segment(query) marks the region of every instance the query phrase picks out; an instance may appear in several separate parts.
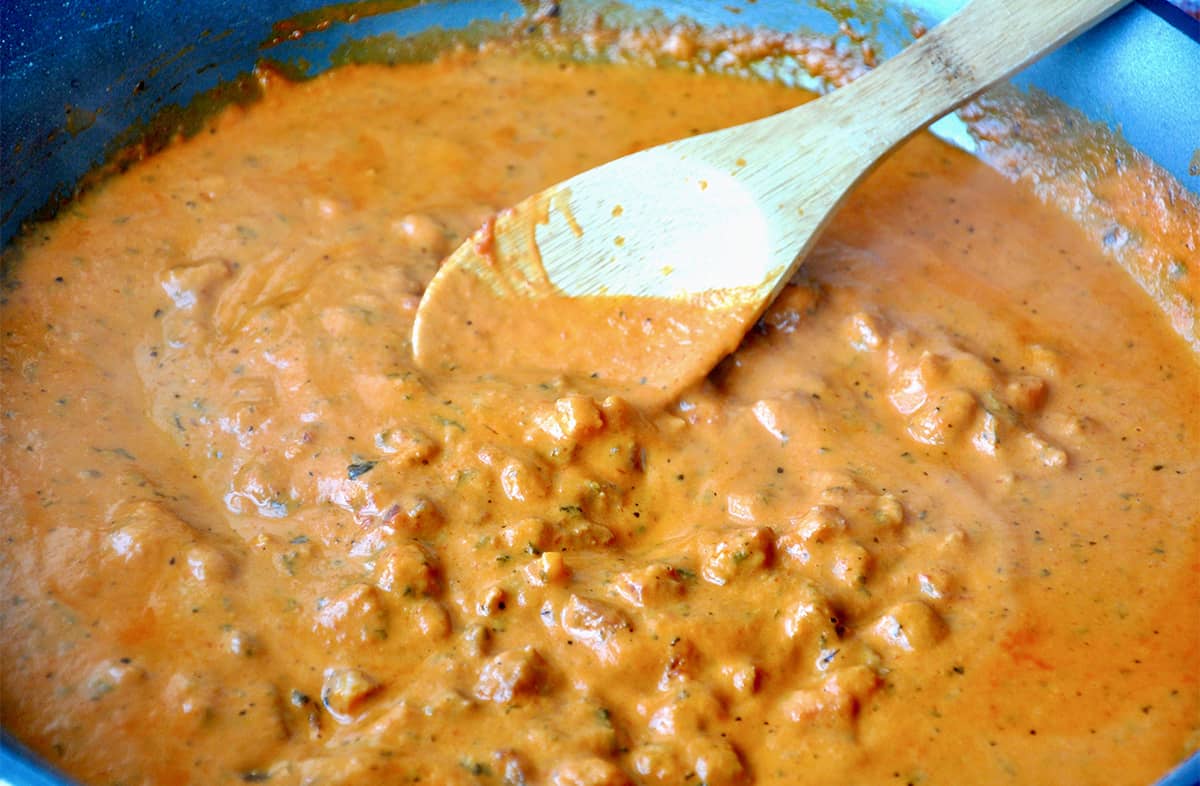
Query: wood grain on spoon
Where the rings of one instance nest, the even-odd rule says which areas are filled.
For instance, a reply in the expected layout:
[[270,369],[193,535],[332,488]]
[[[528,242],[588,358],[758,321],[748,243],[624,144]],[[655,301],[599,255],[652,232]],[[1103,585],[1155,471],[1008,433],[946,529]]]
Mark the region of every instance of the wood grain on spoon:
[[761,120],[651,148],[591,170],[534,195],[498,215],[448,257],[424,294],[414,325],[414,351],[419,364],[432,371],[543,372],[593,378],[645,405],[667,402],[706,373],[739,344],[746,331],[787,282],[851,188],[891,149],[938,117],[1110,14],[1127,0],[976,0],[872,73],[818,100]]

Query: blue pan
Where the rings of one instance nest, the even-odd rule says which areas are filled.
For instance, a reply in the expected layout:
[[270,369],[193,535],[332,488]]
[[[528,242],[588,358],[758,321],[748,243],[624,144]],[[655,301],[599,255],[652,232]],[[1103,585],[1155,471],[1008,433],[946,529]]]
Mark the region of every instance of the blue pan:
[[[329,0],[275,0],[250,7],[239,0],[20,0],[3,0],[0,41],[0,245],[9,243],[23,222],[71,195],[84,175],[103,163],[107,152],[128,128],[251,70],[259,57],[306,64],[311,72],[328,68],[332,51],[346,40],[387,32],[406,36],[436,26],[455,30],[481,19],[498,21],[519,16],[523,8],[514,0],[435,0],[289,40],[264,52],[259,46],[273,36],[273,22],[326,5]],[[1126,139],[1164,167],[1192,192],[1200,194],[1200,21],[1194,15],[1199,5],[1193,0],[1141,0],[1013,79],[1018,85],[1037,87],[1076,107],[1093,119],[1120,129]],[[734,6],[705,0],[634,0],[628,5],[659,8],[667,17],[685,16],[706,24],[751,25],[834,33],[835,25],[829,13],[788,0],[766,0]],[[70,782],[40,762],[7,733],[0,733],[0,786],[69,786]],[[1158,782],[1157,786],[1200,786],[1200,751]],[[911,0],[907,3],[931,25],[954,11],[962,0]],[[898,37],[883,42],[892,53],[904,44]]]

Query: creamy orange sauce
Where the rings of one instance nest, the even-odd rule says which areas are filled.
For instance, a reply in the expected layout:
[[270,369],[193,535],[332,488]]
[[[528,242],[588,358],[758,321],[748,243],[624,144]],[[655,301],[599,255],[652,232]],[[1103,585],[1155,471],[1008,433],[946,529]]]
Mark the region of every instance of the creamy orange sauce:
[[438,286],[436,305],[423,304],[414,322],[414,354],[419,366],[441,374],[501,373],[508,377],[562,376],[573,385],[598,386],[637,405],[658,408],[677,396],[678,391],[693,384],[735,348],[763,305],[753,299],[755,289],[717,291],[716,297],[570,296],[554,291],[529,296],[507,292],[499,293],[473,274],[456,271],[456,275],[439,277],[430,287]]
[[225,113],[213,128],[114,179],[12,248],[3,305],[2,662],[4,727],[83,783],[475,784],[1150,783],[1200,743],[1200,414],[1200,366],[1162,313],[1077,227],[969,157],[925,136],[908,143],[857,191],[798,276],[736,353],[707,380],[664,409],[638,408],[597,381],[430,373],[414,368],[410,341],[414,307],[442,257],[498,209],[583,169],[640,147],[782,110],[803,96],[766,83],[610,66],[559,66],[505,56],[456,55],[426,66],[345,68],[304,84],[271,83],[261,104]]

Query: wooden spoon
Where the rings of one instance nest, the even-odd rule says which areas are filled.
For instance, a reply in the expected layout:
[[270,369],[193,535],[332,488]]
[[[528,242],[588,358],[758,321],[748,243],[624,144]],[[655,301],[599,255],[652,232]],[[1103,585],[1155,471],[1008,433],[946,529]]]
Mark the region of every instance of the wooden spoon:
[[874,71],[818,100],[768,118],[640,151],[566,180],[499,214],[447,258],[424,294],[415,319],[413,342],[417,363],[428,370],[509,375],[524,372],[593,378],[642,404],[661,405],[699,379],[735,347],[792,275],[851,188],[888,152],[925,125],[1114,11],[1127,0],[976,0]]

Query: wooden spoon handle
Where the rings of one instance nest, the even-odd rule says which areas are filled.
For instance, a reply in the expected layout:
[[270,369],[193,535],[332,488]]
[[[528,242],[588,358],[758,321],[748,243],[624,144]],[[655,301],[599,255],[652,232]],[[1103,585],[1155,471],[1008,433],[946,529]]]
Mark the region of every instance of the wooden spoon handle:
[[[1080,32],[1099,22],[1129,0],[975,0],[877,69],[828,97],[833,106],[860,111],[844,113],[848,133],[870,135],[867,141],[873,159],[960,104],[1016,71]],[[867,116],[860,110],[864,105],[885,108],[884,112]]]
[[1047,52],[1071,36],[1102,20],[1129,0],[972,0],[959,12],[870,73],[816,101],[756,122],[666,145],[666,149],[688,154],[729,171],[736,170],[742,156],[751,163],[738,176],[739,182],[757,196],[762,212],[771,228],[774,272],[760,287],[774,295],[790,277],[852,186],[894,147],[930,123]]

